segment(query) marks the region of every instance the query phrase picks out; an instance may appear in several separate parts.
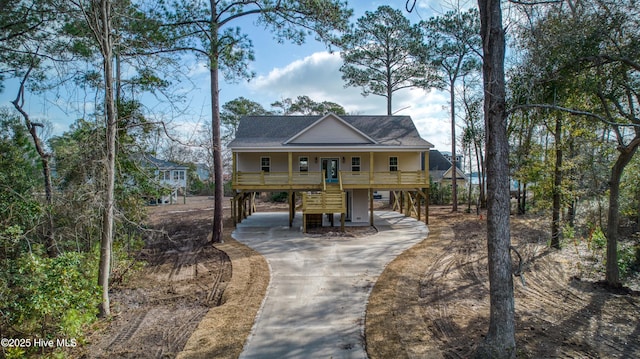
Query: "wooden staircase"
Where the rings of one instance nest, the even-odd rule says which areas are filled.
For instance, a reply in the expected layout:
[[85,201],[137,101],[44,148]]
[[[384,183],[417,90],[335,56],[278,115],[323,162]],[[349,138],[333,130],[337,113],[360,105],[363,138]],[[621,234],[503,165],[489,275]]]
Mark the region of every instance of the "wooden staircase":
[[328,214],[341,213],[341,231],[344,231],[344,225],[346,213],[346,195],[339,183],[330,183],[325,186],[325,191],[314,193],[303,193],[302,198],[303,224],[303,232],[307,233],[307,224],[317,224],[318,218],[320,214],[320,226],[322,222],[321,217],[324,214]]

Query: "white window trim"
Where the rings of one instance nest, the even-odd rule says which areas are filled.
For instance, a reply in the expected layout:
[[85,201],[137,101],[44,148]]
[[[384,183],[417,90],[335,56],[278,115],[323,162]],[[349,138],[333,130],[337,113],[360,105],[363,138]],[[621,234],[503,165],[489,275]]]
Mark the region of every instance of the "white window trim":
[[[271,157],[269,156],[261,156],[260,159],[260,171],[264,171],[264,169],[262,168],[267,167],[268,169],[269,170],[264,172],[271,172]],[[268,159],[268,166],[264,166],[263,163],[263,159]]]
[[[360,172],[362,169],[362,160],[361,156],[352,156],[351,159],[351,171],[354,172]],[[358,165],[354,165],[353,162],[353,161],[356,157],[358,160]],[[357,166],[358,170],[356,171],[354,171],[354,166]]]
[[[399,157],[397,156],[389,156],[388,163],[388,168],[390,172],[395,172],[399,171]],[[397,159],[396,160],[396,162],[395,167],[396,167],[395,171],[390,168],[392,167],[391,160],[393,158]]]
[[[299,156],[298,159],[298,168],[299,172],[304,173],[308,173],[309,171],[310,165],[309,160],[310,162],[310,157],[308,156]],[[306,171],[302,171],[302,167],[301,163],[303,158],[306,158],[307,165],[306,166]]]

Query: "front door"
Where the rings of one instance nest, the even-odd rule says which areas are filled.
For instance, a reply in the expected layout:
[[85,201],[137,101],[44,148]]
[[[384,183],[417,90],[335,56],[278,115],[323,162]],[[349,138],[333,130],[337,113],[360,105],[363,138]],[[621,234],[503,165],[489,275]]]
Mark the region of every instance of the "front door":
[[339,158],[322,158],[322,169],[325,173],[325,182],[330,183],[338,182],[338,174]]

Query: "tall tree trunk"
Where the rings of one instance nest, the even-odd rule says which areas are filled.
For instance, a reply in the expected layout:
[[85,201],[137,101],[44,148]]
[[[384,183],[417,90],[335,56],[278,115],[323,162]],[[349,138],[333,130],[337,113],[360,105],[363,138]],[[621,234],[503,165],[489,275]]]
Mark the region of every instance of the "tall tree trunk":
[[620,184],[624,169],[631,160],[637,149],[640,144],[640,131],[636,131],[636,136],[628,146],[618,148],[619,154],[617,159],[611,170],[609,204],[607,227],[606,271],[605,278],[607,284],[613,287],[620,287],[621,285],[618,264],[617,250],[618,230],[620,218],[619,215],[619,202]]
[[488,333],[477,353],[478,357],[495,358],[515,358],[516,351],[515,336],[514,301],[511,258],[510,253],[510,203],[508,157],[508,143],[505,108],[505,87],[504,64],[505,42],[500,0],[478,0],[479,4],[483,45],[483,76],[485,101],[484,105],[487,141],[487,175],[488,197],[487,232],[489,278],[490,284],[490,319]]
[[474,128],[474,140],[473,138],[474,146],[474,150],[476,158],[476,166],[478,175],[479,189],[477,205],[478,206],[477,210],[483,207],[482,206],[483,199],[482,198],[484,195],[484,191],[483,173],[481,169],[479,153],[481,151],[478,144],[475,139],[477,135]]
[[451,159],[452,167],[452,212],[457,212],[458,208],[457,183],[457,167],[456,150],[455,111],[455,79],[450,82],[450,99],[451,121],[451,125],[452,155]]
[[55,227],[53,215],[53,188],[51,178],[50,160],[51,154],[45,151],[42,142],[37,133],[37,127],[41,127],[44,125],[33,123],[30,119],[30,115],[23,109],[24,101],[24,94],[26,82],[33,68],[30,66],[21,81],[17,97],[12,102],[17,111],[21,113],[28,131],[31,135],[36,150],[41,160],[44,183],[45,197],[45,202],[47,205],[47,226],[45,235],[46,241],[46,249],[49,257],[53,257],[58,256],[59,252],[55,236]]
[[[479,193],[478,197],[479,207],[476,209],[485,208],[486,201],[485,200],[485,193],[483,173],[484,173],[484,161],[482,151],[481,149],[482,145],[482,138],[479,131],[475,126],[475,121],[472,116],[470,119],[469,124],[471,128],[473,145],[476,158],[476,164],[479,181]],[[469,160],[471,164],[471,153]],[[465,105],[467,100],[465,99]]]
[[[482,147],[482,143],[481,139],[475,140],[476,156],[479,178],[480,187],[479,200],[480,204],[480,208],[486,208],[486,191],[485,170],[485,164],[484,157],[483,153],[481,149]],[[474,133],[478,134],[474,128]]]
[[103,58],[103,72],[104,80],[106,120],[105,163],[105,174],[104,205],[102,217],[102,227],[101,246],[98,283],[102,290],[102,302],[100,308],[100,316],[105,317],[110,316],[109,284],[114,221],[115,183],[115,170],[117,119],[114,101],[113,72],[113,47],[111,35],[112,34],[110,1],[102,0],[99,4],[99,8],[92,10],[97,12],[98,23],[97,24],[100,46]]
[[526,214],[527,202],[527,184],[526,181],[523,185],[522,195],[521,202],[522,209],[522,214]]
[[[575,216],[576,212],[577,198],[574,193],[575,185],[576,181],[575,177],[576,177],[575,169],[572,167],[570,170],[569,175],[571,179],[570,186],[568,190],[570,194],[571,198],[567,210],[567,222],[572,229],[575,225]],[[568,142],[569,148],[570,158],[575,159],[577,155],[576,153],[575,144],[573,137],[570,137]]]
[[553,248],[560,249],[561,236],[560,221],[561,206],[562,166],[562,120],[560,114],[556,115],[554,139],[555,145],[554,183],[552,197],[552,214],[551,237],[551,247]]
[[522,183],[519,181],[518,181],[516,198],[517,202],[517,214],[519,215],[523,215],[524,213],[522,209]]
[[[517,193],[517,215],[525,215],[525,209],[523,205],[523,200],[524,182],[522,179],[518,180]],[[518,152],[517,156],[519,157],[519,161],[522,161],[523,155],[522,156],[524,146],[523,141],[524,133],[523,135],[524,129],[524,125],[520,125],[518,131]],[[520,163],[520,168],[522,165]]]
[[[530,156],[531,144],[535,126],[533,122],[530,120],[529,125],[526,129],[526,133],[524,145],[523,145],[527,152],[526,157]],[[527,182],[525,181],[522,185],[523,190],[522,191],[522,195],[519,200],[520,204],[520,210],[522,215],[526,214],[527,210]]]
[[210,5],[212,13],[210,26],[211,30],[210,39],[211,43],[210,56],[211,109],[212,115],[212,139],[214,170],[214,211],[212,227],[212,243],[220,243],[223,241],[222,235],[223,225],[223,208],[224,192],[222,151],[221,140],[221,125],[219,99],[219,95],[218,34],[217,14],[216,1],[211,0]]
[[470,174],[468,186],[468,202],[467,213],[471,213],[472,193],[472,179],[471,181],[473,170],[473,163],[471,159],[472,153],[472,149],[469,142],[468,152],[469,172]]
[[387,114],[388,116],[392,116],[392,96],[393,92],[392,87],[391,68],[387,67],[387,97],[386,95],[387,101]]

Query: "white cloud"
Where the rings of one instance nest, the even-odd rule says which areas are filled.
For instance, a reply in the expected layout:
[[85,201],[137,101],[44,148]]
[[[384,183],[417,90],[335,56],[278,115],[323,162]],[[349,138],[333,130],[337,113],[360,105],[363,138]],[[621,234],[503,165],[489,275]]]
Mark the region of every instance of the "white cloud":
[[[339,53],[317,52],[300,60],[295,61],[283,67],[273,69],[266,75],[259,76],[253,82],[248,85],[254,96],[271,102],[284,98],[294,98],[301,95],[306,95],[317,101],[333,101],[343,106],[349,113],[364,114],[386,114],[386,99],[380,96],[370,95],[366,97],[361,95],[361,89],[351,87],[345,88],[339,69],[342,63]],[[400,115],[408,115],[412,117],[422,137],[434,144],[436,148],[446,150],[450,145],[450,134],[447,109],[448,99],[447,95],[437,91],[426,91],[419,89],[406,89],[395,92],[393,108]]]
[[266,75],[258,76],[253,85],[254,89],[262,93],[266,92],[281,97],[295,97],[302,94],[314,97],[327,94],[326,89],[338,89],[343,90],[339,69],[342,63],[339,53],[317,52],[301,60],[297,60],[281,68],[275,68]]
[[187,71],[186,76],[189,78],[199,77],[200,76],[209,74],[209,69],[207,63],[204,61],[197,60],[187,65]]

